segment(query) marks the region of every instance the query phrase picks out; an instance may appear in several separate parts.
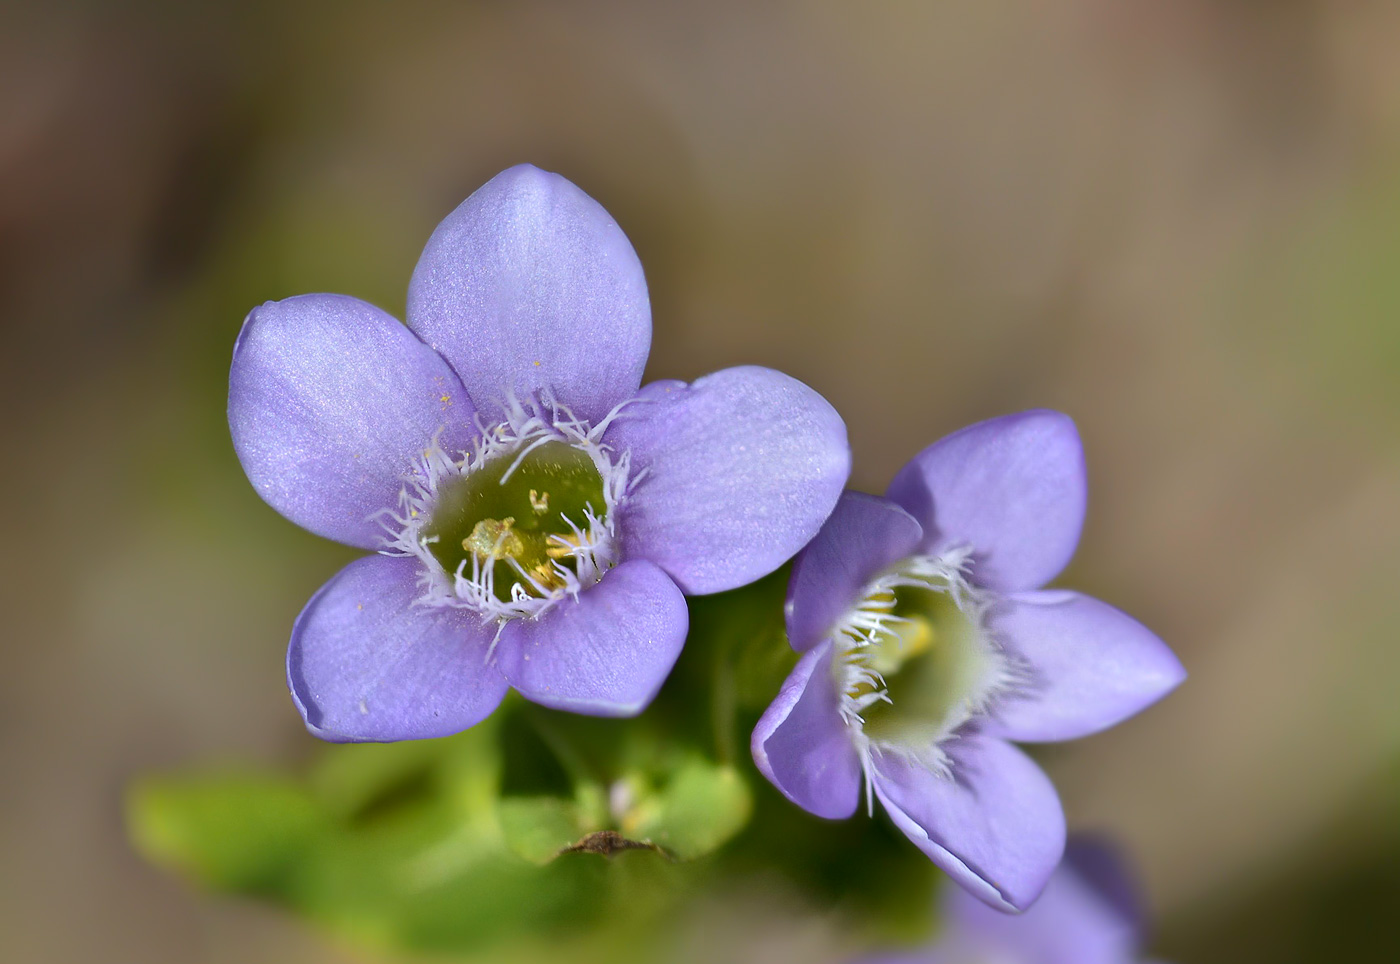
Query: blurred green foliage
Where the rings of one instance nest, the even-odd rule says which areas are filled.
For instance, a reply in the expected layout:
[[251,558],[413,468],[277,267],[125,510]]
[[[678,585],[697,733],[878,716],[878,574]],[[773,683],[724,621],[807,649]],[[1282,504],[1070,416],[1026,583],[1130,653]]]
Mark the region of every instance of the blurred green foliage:
[[139,849],[152,860],[185,868],[194,876],[220,889],[271,894],[284,888],[308,842],[316,835],[321,819],[315,800],[301,786],[265,774],[228,774],[209,777],[156,779],[139,784],[129,796],[130,832]]
[[453,738],[409,743],[327,747],[305,775],[204,771],[147,778],[131,788],[128,804],[129,833],[143,856],[215,890],[252,895],[286,906],[356,945],[421,952],[531,956],[532,948],[569,946],[570,959],[641,960],[660,954],[684,903],[704,894],[722,897],[751,883],[784,889],[811,908],[840,914],[872,940],[919,939],[930,928],[934,873],[927,861],[886,826],[863,816],[836,824],[811,817],[778,796],[751,766],[744,739],[795,658],[781,630],[785,571],[742,590],[693,601],[692,631],[684,655],[654,705],[636,720],[591,719],[547,710],[511,696],[489,720]]
[[339,747],[326,753],[307,779],[216,772],[147,779],[131,791],[128,813],[134,842],[149,859],[174,868],[211,888],[259,896],[287,905],[352,941],[378,947],[444,951],[487,947],[511,930],[550,930],[611,900],[597,867],[585,861],[562,861],[545,872],[516,857],[505,844],[495,812],[500,770],[495,723],[489,722],[461,736],[424,745]]

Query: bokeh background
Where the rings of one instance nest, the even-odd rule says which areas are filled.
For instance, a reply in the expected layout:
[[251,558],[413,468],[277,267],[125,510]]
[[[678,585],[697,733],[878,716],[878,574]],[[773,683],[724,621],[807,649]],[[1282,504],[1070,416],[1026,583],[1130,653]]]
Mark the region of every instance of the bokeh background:
[[[364,961],[275,909],[201,894],[142,862],[125,842],[121,792],[134,774],[214,759],[293,765],[312,751],[284,689],[281,658],[292,617],[348,554],[285,523],[253,495],[230,449],[223,413],[232,340],[251,305],[305,291],[346,291],[401,314],[408,275],[435,222],[496,171],[524,159],[565,174],[602,202],[630,235],[649,274],[656,330],[649,376],[689,378],[739,362],[781,367],[822,391],[847,418],[856,456],[854,486],[878,492],[913,451],[969,421],[1036,405],[1075,416],[1087,445],[1093,494],[1085,539],[1066,581],[1134,612],[1175,646],[1193,675],[1168,701],[1114,731],[1045,754],[1073,825],[1118,834],[1140,862],[1158,922],[1156,950],[1180,962],[1395,961],[1400,900],[1400,63],[1400,7],[1389,0],[930,2],[276,2],[231,4],[33,4],[0,10],[0,492],[9,510],[0,565],[0,956],[20,962]],[[791,948],[820,959],[820,925],[761,936],[769,961]]]

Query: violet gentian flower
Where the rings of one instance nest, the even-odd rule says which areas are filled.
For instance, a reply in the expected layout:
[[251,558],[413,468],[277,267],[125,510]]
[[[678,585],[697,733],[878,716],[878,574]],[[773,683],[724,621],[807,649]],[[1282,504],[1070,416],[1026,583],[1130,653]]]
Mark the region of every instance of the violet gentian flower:
[[460,731],[490,714],[509,687],[546,706],[596,715],[634,715],[651,700],[679,655],[689,625],[684,595],[730,590],[771,572],[811,539],[836,502],[849,470],[844,423],[828,403],[804,384],[766,368],[734,367],[697,380],[639,386],[652,332],[643,271],[627,238],[603,209],[566,179],[523,165],[496,176],[457,208],[432,234],[409,283],[406,328],[384,311],[349,296],[318,294],[269,303],[251,312],[237,341],[230,379],[229,421],[238,456],[259,494],[285,517],[319,535],[381,553],[350,563],[314,596],[295,623],[287,657],[288,687],[312,734],[334,741],[381,741],[433,737]]
[[1145,934],[1143,907],[1137,887],[1115,851],[1100,843],[1076,838],[1069,844],[1064,862],[1054,871],[1040,898],[1020,916],[997,912],[958,888],[946,888],[941,898],[940,935],[922,950],[867,958],[861,964],[1089,964],[1139,964]]
[[842,819],[855,812],[863,780],[868,807],[877,796],[897,826],[940,867],[984,900],[1005,910],[1022,910],[1034,900],[1063,853],[1065,826],[1057,793],[1043,772],[1011,742],[1065,741],[1110,727],[1163,696],[1185,677],[1179,661],[1155,635],[1125,614],[1086,596],[1062,590],[1036,591],[1060,572],[1077,545],[1085,510],[1085,475],[1081,444],[1071,419],[1057,412],[1033,411],[975,424],[931,445],[898,472],[885,498],[849,492],[793,566],[786,611],[789,641],[803,656],[753,733],[752,750],[759,769],[792,801],[819,816]]

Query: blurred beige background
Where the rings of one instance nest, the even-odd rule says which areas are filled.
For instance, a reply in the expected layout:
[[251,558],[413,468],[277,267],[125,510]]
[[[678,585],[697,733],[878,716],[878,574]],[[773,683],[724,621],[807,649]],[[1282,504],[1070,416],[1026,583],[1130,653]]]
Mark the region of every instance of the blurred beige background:
[[1061,408],[1078,419],[1088,450],[1093,495],[1085,540],[1066,581],[1131,610],[1176,647],[1193,676],[1169,701],[1115,731],[1046,754],[1074,825],[1119,833],[1139,857],[1160,922],[1161,948],[1181,960],[1300,961],[1289,926],[1368,928],[1367,899],[1400,907],[1400,376],[1400,6],[1386,0],[1062,0],[1058,3],[360,3],[33,6],[0,10],[0,380],[9,551],[0,558],[0,939],[6,960],[127,962],[353,959],[273,910],[203,897],[139,862],[122,837],[120,792],[132,773],[210,758],[290,763],[311,750],[281,680],[285,636],[305,597],[349,555],[281,522],[243,481],[222,423],[228,359],[243,313],[260,301],[318,289],[354,293],[401,314],[409,271],[435,222],[496,171],[524,159],[565,174],[602,202],[630,235],[648,272],[656,328],[649,377],[692,377],[739,362],[778,366],[823,391],[846,417],[857,456],[854,486],[877,491],[917,448],[970,421],[1035,405]]

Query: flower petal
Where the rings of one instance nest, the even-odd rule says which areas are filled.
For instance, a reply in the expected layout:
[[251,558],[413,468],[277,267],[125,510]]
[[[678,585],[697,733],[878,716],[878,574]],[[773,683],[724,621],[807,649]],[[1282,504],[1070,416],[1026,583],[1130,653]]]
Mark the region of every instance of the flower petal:
[[688,630],[688,613],[682,593],[662,570],[643,560],[632,560],[609,570],[600,582],[534,620],[516,620],[506,624],[497,643],[496,665],[513,687],[531,701],[556,709],[598,716],[633,716],[649,705],[678,658]]
[[464,730],[490,715],[508,690],[504,678],[485,661],[492,633],[475,615],[459,609],[417,606],[420,564],[416,559],[376,556],[363,557],[341,570],[311,599],[295,623],[287,656],[287,677],[292,696],[311,733],[330,742],[394,741],[444,736]]
[[[943,911],[951,927],[966,944],[995,959],[1033,960],[1041,964],[1134,964],[1141,938],[1136,919],[1124,912],[1119,900],[1126,895],[1102,891],[1099,879],[1087,875],[1082,864],[1084,845],[1071,839],[1066,856],[1035,903],[1017,917],[992,909],[962,890],[949,890],[943,900]],[[1121,867],[1111,868],[1122,877]]]
[[472,404],[448,364],[391,316],[369,304],[347,296],[320,294],[270,302],[250,312],[236,343],[230,376],[228,416],[235,449],[253,486],[272,507],[298,525],[328,538],[366,549],[382,546],[384,530],[373,514],[397,506],[403,476],[440,431],[440,445],[450,453],[467,448],[474,433]]
[[1047,776],[1023,752],[998,739],[972,735],[951,747],[952,777],[937,773],[894,752],[872,753],[874,790],[895,823],[932,861],[984,902],[1004,910],[1022,911],[1037,897],[1062,856],[1065,842],[1065,818],[1057,795]]
[[794,649],[805,652],[825,639],[848,609],[858,601],[863,589],[881,570],[914,553],[922,540],[922,530],[917,521],[894,502],[862,493],[846,492],[815,538],[796,556],[789,585],[785,610],[788,637]]
[[1125,927],[1132,947],[1136,948],[1147,942],[1148,908],[1142,888],[1120,847],[1106,838],[1085,834],[1075,834],[1068,842],[1062,869],[1072,872],[1094,899],[1102,905],[1111,916]]
[[839,697],[831,670],[832,648],[829,642],[804,654],[755,728],[751,743],[752,755],[759,770],[791,801],[819,817],[841,819],[851,816],[858,805],[862,771],[860,761],[839,710]]
[[646,558],[658,564],[689,594],[712,593],[744,585],[774,570],[811,540],[834,507],[849,473],[850,455],[844,423],[828,402],[806,385],[779,372],[759,367],[738,367],[708,375],[685,387],[673,382],[651,387],[609,427],[604,440],[619,453],[630,452],[633,473],[646,472],[619,511],[619,530],[624,556]]
[[990,612],[989,627],[1009,653],[1021,659],[1032,677],[1029,682],[995,706],[988,729],[1004,738],[1025,742],[1071,740],[1109,728],[1159,700],[1183,681],[1186,673],[1176,656],[1156,635],[1126,614],[1091,597],[1068,591],[1041,591],[1008,596]]
[[580,417],[596,422],[637,390],[650,346],[650,310],[642,268],[627,237],[603,208],[564,177],[521,164],[499,174],[464,201],[432,234],[411,277],[407,306],[408,325],[452,363],[479,410],[498,417],[508,392],[522,398],[538,390],[550,389]]
[[924,526],[927,550],[933,552],[968,544],[974,551],[973,580],[979,585],[1002,591],[1036,589],[1054,578],[1071,558],[1079,540],[1086,507],[1086,481],[1082,446],[1073,421],[1063,413],[1035,410],[973,424],[929,446],[899,471],[886,494],[905,508]]

